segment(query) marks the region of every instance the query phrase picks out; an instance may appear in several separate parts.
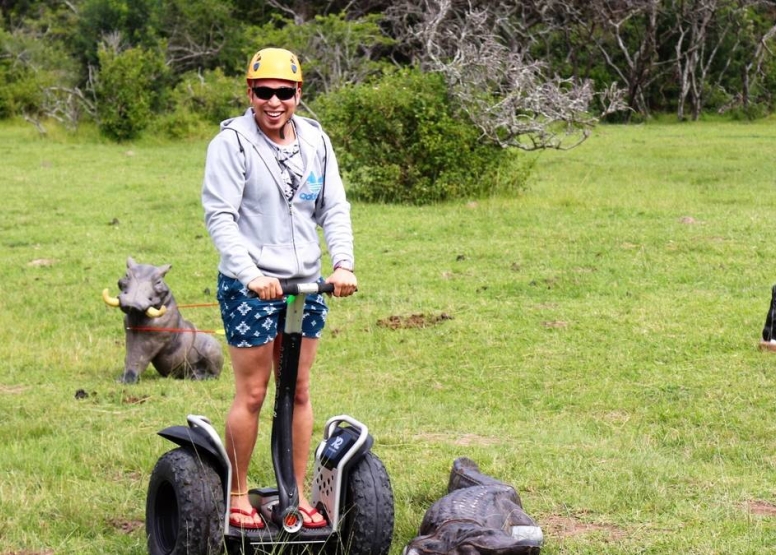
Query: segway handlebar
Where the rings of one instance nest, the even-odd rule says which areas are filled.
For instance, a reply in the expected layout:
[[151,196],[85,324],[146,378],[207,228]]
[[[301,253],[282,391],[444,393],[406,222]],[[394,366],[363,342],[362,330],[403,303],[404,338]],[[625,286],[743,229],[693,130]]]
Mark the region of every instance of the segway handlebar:
[[313,283],[293,284],[286,284],[282,286],[282,291],[283,295],[298,295],[307,294],[328,293],[332,293],[334,290],[334,285],[330,283],[318,282]]

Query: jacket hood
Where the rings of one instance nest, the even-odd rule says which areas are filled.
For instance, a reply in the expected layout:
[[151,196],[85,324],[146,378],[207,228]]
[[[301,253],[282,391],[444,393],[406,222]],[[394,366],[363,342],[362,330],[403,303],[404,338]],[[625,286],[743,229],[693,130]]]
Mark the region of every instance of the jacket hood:
[[240,118],[234,117],[223,120],[223,121],[220,122],[219,126],[219,130],[222,131],[229,127],[234,122]]
[[257,136],[257,127],[253,115],[252,109],[249,107],[243,115],[226,119],[220,123],[220,131],[227,129],[233,130],[248,138],[255,137]]
[[[253,109],[249,107],[243,115],[226,119],[220,123],[220,131],[227,129],[233,130],[253,143],[257,142],[260,138],[253,114]],[[294,114],[292,120],[296,126],[300,139],[312,145],[317,145],[323,133],[323,129],[318,121]]]

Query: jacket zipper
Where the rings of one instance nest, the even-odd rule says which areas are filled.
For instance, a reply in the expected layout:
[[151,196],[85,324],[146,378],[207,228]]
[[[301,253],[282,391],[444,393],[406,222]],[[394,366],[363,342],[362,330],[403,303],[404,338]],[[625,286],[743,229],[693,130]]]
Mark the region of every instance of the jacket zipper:
[[296,265],[297,269],[296,273],[298,276],[301,272],[299,258],[299,254],[296,248],[296,239],[294,219],[293,204],[293,197],[291,201],[287,200],[288,208],[288,215],[289,213],[292,240],[292,244]]

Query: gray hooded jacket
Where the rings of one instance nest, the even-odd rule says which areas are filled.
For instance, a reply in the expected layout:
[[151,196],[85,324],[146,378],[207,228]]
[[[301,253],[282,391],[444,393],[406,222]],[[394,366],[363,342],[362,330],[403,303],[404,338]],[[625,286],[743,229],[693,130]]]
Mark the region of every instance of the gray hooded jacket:
[[330,140],[316,121],[298,116],[293,116],[304,167],[301,183],[290,203],[284,195],[281,171],[273,149],[262,136],[255,121],[251,108],[243,116],[223,121],[220,133],[210,142],[207,152],[202,198],[207,229],[220,255],[219,271],[225,275],[239,280],[246,286],[254,279],[263,275],[302,282],[316,280],[321,274],[321,248],[317,229],[320,225],[334,267],[341,264],[349,268],[354,266],[353,240],[350,213],[334,152]]

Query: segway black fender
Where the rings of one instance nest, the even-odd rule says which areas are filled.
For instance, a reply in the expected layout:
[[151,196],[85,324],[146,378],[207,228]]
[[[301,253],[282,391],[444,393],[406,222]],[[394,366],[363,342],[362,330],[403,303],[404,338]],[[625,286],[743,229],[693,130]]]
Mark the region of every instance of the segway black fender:
[[200,429],[180,425],[166,428],[158,432],[158,435],[182,447],[188,447],[201,448],[207,452],[220,462],[221,456],[218,449],[213,445],[207,433]]
[[230,478],[229,463],[224,457],[220,450],[213,442],[207,431],[201,428],[197,427],[177,425],[166,428],[158,432],[158,435],[182,447],[191,449],[194,453],[205,454],[212,460],[214,467],[217,471],[224,489],[224,496],[226,496]]

